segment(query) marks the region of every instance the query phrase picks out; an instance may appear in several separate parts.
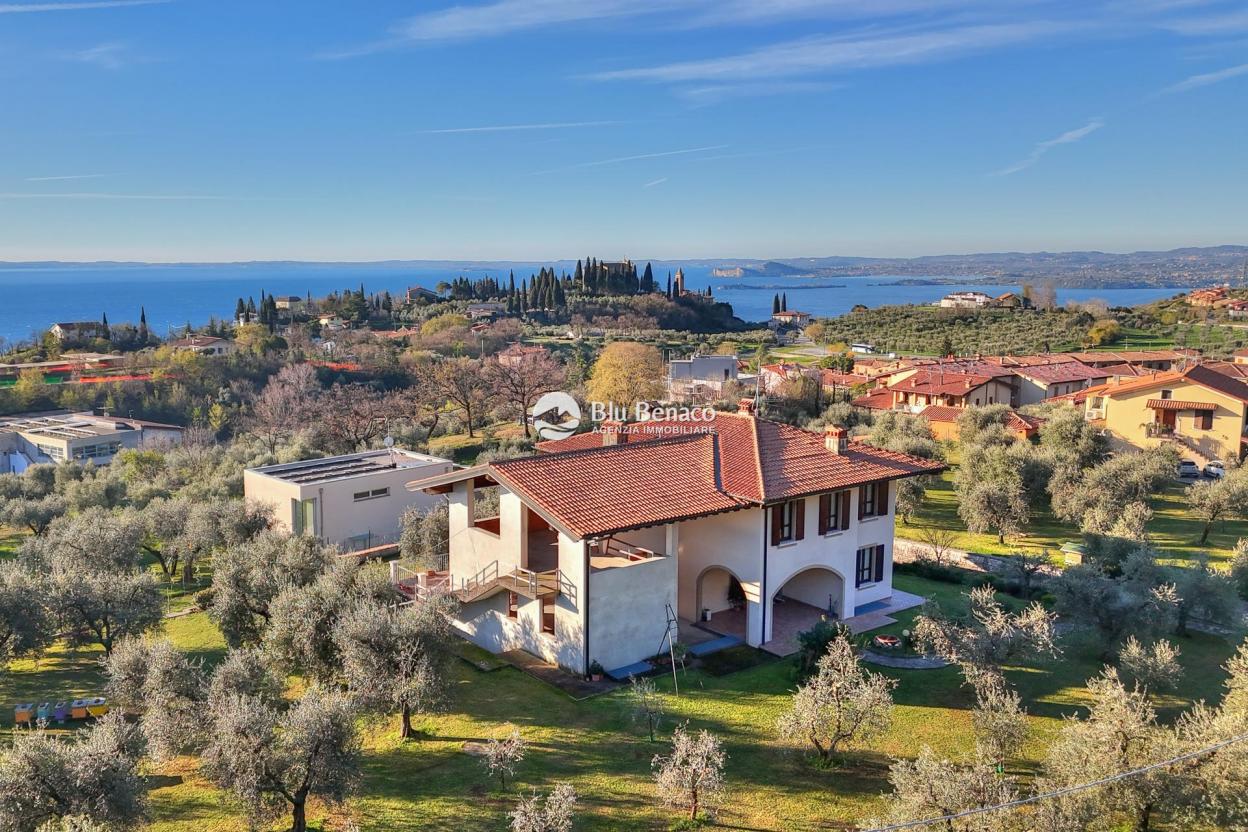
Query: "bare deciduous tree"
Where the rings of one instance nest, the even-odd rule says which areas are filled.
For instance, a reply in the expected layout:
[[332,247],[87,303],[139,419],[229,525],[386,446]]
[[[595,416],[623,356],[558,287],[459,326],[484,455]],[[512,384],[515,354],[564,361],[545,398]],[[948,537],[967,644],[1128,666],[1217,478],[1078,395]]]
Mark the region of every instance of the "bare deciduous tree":
[[566,378],[566,370],[562,364],[547,354],[524,355],[505,364],[496,359],[485,363],[485,377],[502,401],[516,417],[523,423],[526,437],[531,436],[530,410],[539,397],[545,393],[562,389]]
[[490,389],[485,379],[480,361],[467,358],[455,358],[440,361],[433,365],[425,376],[433,392],[463,416],[469,437],[474,437],[474,422],[491,397]]
[[659,695],[653,681],[644,677],[630,677],[630,684],[628,694],[633,720],[645,725],[651,742],[655,742],[655,734],[665,710],[662,698]]
[[246,431],[260,440],[271,454],[277,446],[311,422],[317,397],[321,390],[314,368],[309,363],[285,365],[268,383],[252,403],[244,423]]

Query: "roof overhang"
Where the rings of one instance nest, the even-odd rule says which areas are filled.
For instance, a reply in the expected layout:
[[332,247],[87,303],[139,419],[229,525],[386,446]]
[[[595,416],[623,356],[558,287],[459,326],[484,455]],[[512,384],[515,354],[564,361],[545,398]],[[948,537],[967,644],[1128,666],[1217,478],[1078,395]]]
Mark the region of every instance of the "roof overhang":
[[471,481],[472,489],[499,485],[489,465],[480,465],[466,468],[462,468],[430,477],[408,482],[405,486],[408,491],[416,492],[421,491],[430,494],[446,494],[453,490],[454,485]]
[[1212,412],[1217,410],[1217,405],[1213,403],[1177,400],[1173,399],[1151,399],[1147,401],[1147,408],[1157,410],[1182,411],[1189,410],[1203,412]]

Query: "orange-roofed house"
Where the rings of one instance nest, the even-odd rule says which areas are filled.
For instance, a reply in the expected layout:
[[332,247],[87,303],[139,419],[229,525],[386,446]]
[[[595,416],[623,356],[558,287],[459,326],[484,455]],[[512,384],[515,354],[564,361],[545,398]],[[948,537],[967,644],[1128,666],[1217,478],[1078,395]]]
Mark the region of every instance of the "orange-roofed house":
[[[796,650],[795,635],[826,616],[865,622],[855,616],[909,607],[922,601],[891,587],[896,480],[941,471],[941,464],[849,441],[843,428],[818,434],[753,416],[748,399],[739,413],[719,413],[706,420],[649,421],[633,424],[605,423],[597,431],[539,444],[539,456],[495,462],[409,483],[408,488],[446,496],[450,510],[448,569],[417,575],[395,572],[400,588],[415,598],[442,587],[461,601],[455,623],[469,639],[491,651],[523,650],[576,674],[586,673],[595,661],[618,679],[646,670],[646,660],[664,650],[667,633],[682,641],[743,642],[784,654]],[[498,509],[484,516],[482,494],[496,491]]]
[[1103,425],[1114,445],[1145,449],[1164,442],[1176,443],[1182,455],[1203,461],[1240,459],[1248,427],[1248,381],[1209,365],[1195,365],[1184,370],[1151,374],[1132,379],[1122,379],[1082,391],[1073,397],[1074,402],[1083,404],[1086,417]]

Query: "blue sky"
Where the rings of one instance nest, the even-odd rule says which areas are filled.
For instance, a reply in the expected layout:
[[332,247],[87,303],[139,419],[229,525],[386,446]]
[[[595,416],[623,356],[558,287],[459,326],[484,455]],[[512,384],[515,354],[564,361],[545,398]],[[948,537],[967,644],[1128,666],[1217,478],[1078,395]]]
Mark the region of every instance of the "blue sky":
[[1248,3],[1220,0],[500,0],[451,4],[381,0],[106,0],[102,2],[0,2],[0,260],[549,259],[564,257],[769,257],[1090,248],[1118,250],[1248,242]]

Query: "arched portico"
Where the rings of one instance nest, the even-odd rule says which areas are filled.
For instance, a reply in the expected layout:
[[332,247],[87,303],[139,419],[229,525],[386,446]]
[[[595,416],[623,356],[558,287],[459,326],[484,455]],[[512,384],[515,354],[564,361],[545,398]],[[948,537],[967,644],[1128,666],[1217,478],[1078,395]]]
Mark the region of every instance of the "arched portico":
[[810,629],[823,617],[840,620],[853,615],[849,585],[840,573],[826,566],[818,565],[804,568],[789,576],[770,597],[765,641],[794,639],[798,633]]
[[696,615],[707,627],[723,634],[746,638],[750,607],[757,607],[757,598],[751,599],[743,583],[732,570],[719,565],[707,567],[696,578]]

